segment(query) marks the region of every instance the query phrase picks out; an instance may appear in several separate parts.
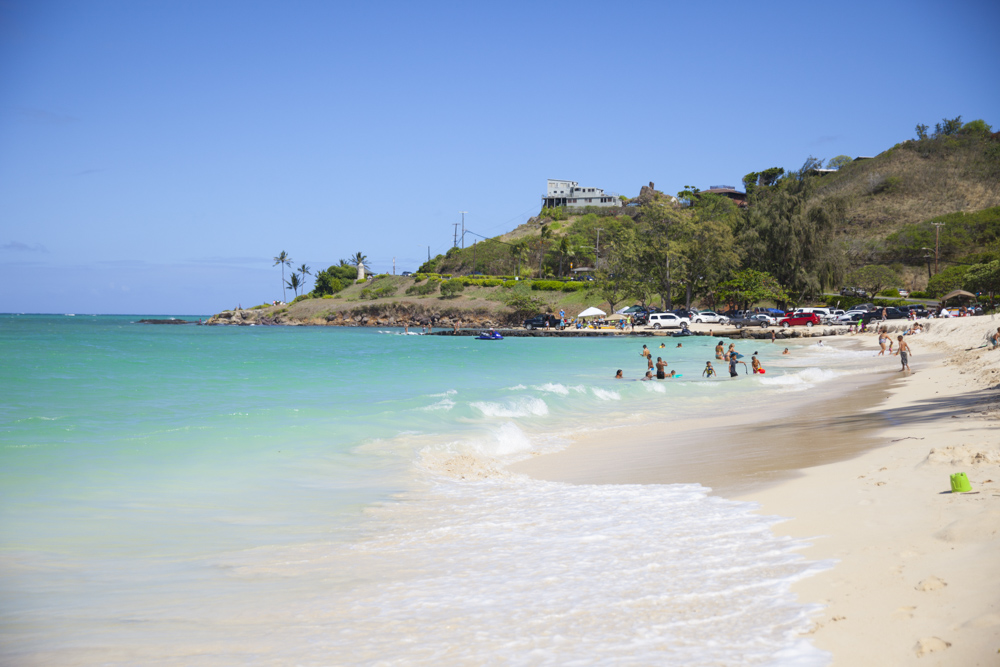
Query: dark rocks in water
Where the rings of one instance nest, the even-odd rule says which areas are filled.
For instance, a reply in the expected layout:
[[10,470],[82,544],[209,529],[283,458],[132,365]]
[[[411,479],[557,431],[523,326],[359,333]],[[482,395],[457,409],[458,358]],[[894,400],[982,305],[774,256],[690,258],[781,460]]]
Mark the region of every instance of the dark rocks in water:
[[140,319],[137,323],[150,324],[197,324],[197,322],[185,320],[173,319]]

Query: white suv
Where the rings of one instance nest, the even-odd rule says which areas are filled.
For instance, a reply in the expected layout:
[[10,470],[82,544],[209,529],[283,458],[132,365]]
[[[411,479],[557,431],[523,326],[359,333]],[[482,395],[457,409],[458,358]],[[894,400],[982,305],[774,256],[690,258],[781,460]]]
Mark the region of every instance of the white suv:
[[690,324],[690,319],[685,317],[680,317],[673,313],[652,313],[649,317],[648,325],[655,329],[666,328],[687,328]]
[[729,322],[729,318],[723,315],[720,315],[712,311],[706,311],[697,312],[694,316],[693,321],[696,323],[705,323],[726,324]]

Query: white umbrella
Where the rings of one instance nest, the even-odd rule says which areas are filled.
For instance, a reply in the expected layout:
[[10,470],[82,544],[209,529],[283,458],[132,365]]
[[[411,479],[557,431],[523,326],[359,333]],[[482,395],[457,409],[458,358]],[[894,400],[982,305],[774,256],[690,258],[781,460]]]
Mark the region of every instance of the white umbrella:
[[605,312],[595,307],[590,307],[578,314],[578,317],[604,316],[607,314]]

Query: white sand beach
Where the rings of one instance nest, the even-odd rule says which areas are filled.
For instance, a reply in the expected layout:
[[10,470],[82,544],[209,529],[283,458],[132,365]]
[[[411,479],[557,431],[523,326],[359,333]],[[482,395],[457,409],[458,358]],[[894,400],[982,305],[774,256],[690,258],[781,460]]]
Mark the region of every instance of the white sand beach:
[[[809,420],[797,419],[775,408],[773,428],[754,428],[744,420],[719,420],[728,433],[763,431],[743,452],[730,441],[714,447],[707,437],[699,454],[684,461],[669,458],[649,435],[617,438],[613,448],[606,442],[580,440],[564,451],[517,464],[512,469],[539,478],[582,483],[641,483],[699,481],[727,497],[759,502],[763,514],[789,517],[775,532],[806,539],[813,545],[802,553],[809,559],[835,561],[833,568],[794,585],[802,602],[823,604],[810,635],[817,647],[833,652],[833,665],[997,665],[1000,657],[1000,486],[1000,352],[984,347],[986,334],[1000,326],[1000,319],[980,317],[929,321],[926,332],[906,338],[913,352],[910,373],[899,372],[812,407]],[[877,347],[873,335],[830,339],[826,344]],[[950,493],[950,474],[965,471],[973,493]],[[701,424],[691,424],[688,432],[693,438]]]

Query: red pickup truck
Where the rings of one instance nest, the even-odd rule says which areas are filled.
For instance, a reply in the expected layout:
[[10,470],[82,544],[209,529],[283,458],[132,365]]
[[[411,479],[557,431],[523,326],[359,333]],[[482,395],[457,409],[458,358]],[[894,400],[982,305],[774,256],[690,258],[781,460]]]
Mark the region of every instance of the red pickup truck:
[[782,319],[778,323],[780,327],[787,327],[801,325],[808,327],[821,324],[820,318],[814,313],[807,313],[809,314],[789,315]]

